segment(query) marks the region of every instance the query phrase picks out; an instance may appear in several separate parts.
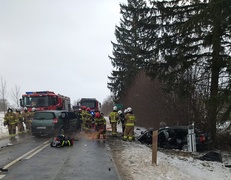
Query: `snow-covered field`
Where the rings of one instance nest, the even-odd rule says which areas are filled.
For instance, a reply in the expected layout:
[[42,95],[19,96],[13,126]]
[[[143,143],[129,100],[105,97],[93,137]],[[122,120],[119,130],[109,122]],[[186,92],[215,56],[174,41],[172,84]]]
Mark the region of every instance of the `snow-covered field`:
[[3,121],[4,115],[4,113],[2,112],[0,112],[0,139],[5,137],[8,136],[8,131],[7,126],[4,127],[3,123],[4,119]]
[[[202,161],[194,158],[196,154],[192,155],[179,152],[169,151],[158,151],[157,156],[157,165],[152,165],[152,152],[151,148],[138,142],[124,142],[117,138],[109,142],[108,142],[114,161],[117,166],[117,168],[121,175],[121,178],[125,180],[231,180],[231,168],[224,167],[226,163],[231,165],[231,154],[222,152],[223,163],[206,161]],[[7,128],[3,126],[3,113],[0,113],[0,139],[7,136]],[[136,134],[140,134],[140,132],[143,128],[136,129]],[[118,126],[118,131],[121,132],[121,125]]]

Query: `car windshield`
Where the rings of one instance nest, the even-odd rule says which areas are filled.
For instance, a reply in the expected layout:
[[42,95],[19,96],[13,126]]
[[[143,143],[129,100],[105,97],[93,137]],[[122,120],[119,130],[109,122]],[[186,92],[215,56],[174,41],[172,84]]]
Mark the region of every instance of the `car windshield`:
[[96,104],[95,106],[95,102],[91,101],[83,101],[82,103],[81,101],[81,106],[85,106],[90,108],[92,108],[90,109],[95,108]]
[[31,96],[29,97],[23,97],[23,102],[24,106],[29,107],[44,107],[48,106],[48,97],[46,96]]
[[50,119],[54,119],[55,117],[54,113],[52,112],[36,112],[34,116],[34,119],[45,120]]

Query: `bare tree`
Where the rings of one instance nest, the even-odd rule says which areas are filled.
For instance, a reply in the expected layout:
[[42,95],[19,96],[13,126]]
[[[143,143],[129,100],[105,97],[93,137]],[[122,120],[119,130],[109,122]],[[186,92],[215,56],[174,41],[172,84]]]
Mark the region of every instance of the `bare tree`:
[[16,85],[15,85],[14,89],[11,89],[11,98],[13,101],[17,106],[18,107],[20,107],[20,102],[19,101],[21,92],[20,94],[20,87]]
[[74,100],[73,103],[74,106],[78,105],[77,104],[77,100]]
[[112,109],[114,103],[113,100],[112,96],[109,96],[103,101],[101,111],[106,115],[108,115]]
[[7,101],[6,96],[7,98],[6,82],[7,81],[3,80],[2,76],[1,78],[1,82],[0,91],[1,107],[0,108],[2,112],[3,110],[4,114],[7,108],[7,103],[8,105]]

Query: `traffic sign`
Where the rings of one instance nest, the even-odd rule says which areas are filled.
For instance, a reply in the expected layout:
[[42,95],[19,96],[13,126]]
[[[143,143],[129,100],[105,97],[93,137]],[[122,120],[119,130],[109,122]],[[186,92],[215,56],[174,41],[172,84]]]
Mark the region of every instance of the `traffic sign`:
[[115,106],[119,109],[123,109],[123,105],[121,104],[115,104]]

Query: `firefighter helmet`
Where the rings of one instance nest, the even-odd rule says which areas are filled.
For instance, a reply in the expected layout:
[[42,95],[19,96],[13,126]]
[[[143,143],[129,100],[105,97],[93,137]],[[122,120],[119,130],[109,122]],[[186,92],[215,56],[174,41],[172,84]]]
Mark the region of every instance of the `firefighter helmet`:
[[120,116],[122,114],[122,110],[119,110],[118,113]]
[[24,107],[24,111],[27,111],[27,107]]
[[88,107],[85,109],[90,112],[92,110]]
[[117,111],[117,106],[114,106],[113,109],[113,111]]
[[86,106],[82,106],[81,108],[82,110],[86,110]]
[[16,108],[16,112],[20,112],[21,111],[20,108]]
[[34,106],[31,111],[34,112],[36,111],[36,108]]
[[124,112],[125,115],[127,113],[127,109],[125,109]]
[[100,118],[100,116],[101,116],[99,112],[96,112],[95,116],[96,118]]
[[128,107],[127,110],[128,113],[132,112],[132,108],[130,107]]
[[8,107],[7,110],[7,112],[13,112],[13,109],[10,107]]

